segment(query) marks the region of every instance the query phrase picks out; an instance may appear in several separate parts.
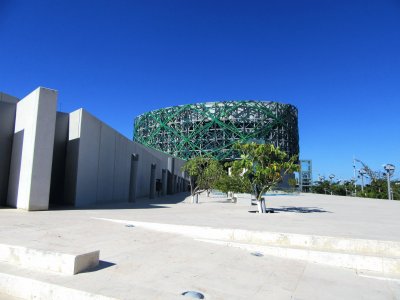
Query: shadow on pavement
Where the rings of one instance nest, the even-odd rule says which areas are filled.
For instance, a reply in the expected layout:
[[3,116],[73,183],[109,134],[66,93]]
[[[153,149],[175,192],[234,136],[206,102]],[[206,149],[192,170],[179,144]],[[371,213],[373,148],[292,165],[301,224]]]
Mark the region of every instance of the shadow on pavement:
[[281,206],[281,208],[274,208],[272,209],[276,212],[287,212],[306,213],[332,213],[332,212],[324,210],[324,209],[316,207],[304,207],[286,206]]
[[[269,210],[268,213],[291,212],[300,213],[333,213],[317,207],[303,207],[285,206],[281,206],[281,208],[269,208],[268,206],[267,210]],[[258,213],[258,211],[256,210],[248,211],[251,213]]]
[[190,194],[188,193],[180,193],[178,194],[170,195],[159,197],[156,196],[154,199],[144,198],[139,198],[134,202],[125,202],[103,203],[99,203],[86,206],[79,207],[69,206],[53,205],[49,207],[49,210],[101,210],[124,209],[143,209],[166,208],[171,208],[165,205],[175,204],[183,202]]
[[98,266],[95,267],[90,269],[83,272],[80,273],[89,273],[98,271],[112,266],[117,265],[114,263],[100,260]]

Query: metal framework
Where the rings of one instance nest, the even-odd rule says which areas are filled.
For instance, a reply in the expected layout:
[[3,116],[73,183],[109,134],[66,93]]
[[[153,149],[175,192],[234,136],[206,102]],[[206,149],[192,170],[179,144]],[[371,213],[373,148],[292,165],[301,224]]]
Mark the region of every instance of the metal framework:
[[236,142],[260,141],[273,144],[291,155],[299,154],[298,125],[298,113],[295,106],[267,101],[227,101],[225,102],[212,102],[192,104],[170,107],[156,110],[145,113],[135,118],[134,125],[134,140],[146,146],[153,148],[183,159],[187,159],[197,156],[206,156],[213,157],[219,160],[233,160],[238,156],[231,146]]
[[300,191],[305,192],[309,192],[311,186],[313,185],[312,180],[312,161],[310,160],[300,160],[299,182]]

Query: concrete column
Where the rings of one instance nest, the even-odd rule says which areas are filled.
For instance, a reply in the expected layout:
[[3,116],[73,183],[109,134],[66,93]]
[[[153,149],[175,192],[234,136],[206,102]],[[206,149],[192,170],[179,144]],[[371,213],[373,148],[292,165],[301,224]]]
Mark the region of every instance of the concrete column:
[[162,169],[162,196],[168,195],[167,194],[167,171],[166,169]]
[[149,197],[150,199],[154,199],[155,195],[156,179],[155,172],[156,174],[156,164],[151,164],[150,184],[149,191]]
[[175,189],[175,181],[174,177],[175,167],[175,159],[172,157],[168,157],[168,162],[167,167],[168,171],[167,186],[168,184],[167,193],[169,194],[173,194]]
[[17,104],[15,128],[14,133],[9,183],[7,204],[11,206],[28,210],[47,210],[49,205],[49,199],[55,128],[56,120],[57,92],[46,88],[38,88],[19,102]]
[[0,130],[0,205],[5,205],[7,200],[8,187],[10,166],[12,149],[12,145],[15,125],[16,105],[19,99],[0,92],[0,119],[1,123]]
[[136,191],[137,173],[138,167],[139,155],[137,154],[132,154],[131,159],[130,179],[129,190],[129,202],[135,202],[136,200]]

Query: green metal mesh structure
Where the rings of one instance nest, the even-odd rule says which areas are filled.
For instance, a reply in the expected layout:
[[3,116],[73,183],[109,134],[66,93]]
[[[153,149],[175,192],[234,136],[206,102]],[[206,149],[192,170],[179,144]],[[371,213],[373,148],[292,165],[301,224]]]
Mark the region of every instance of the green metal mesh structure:
[[265,101],[227,101],[225,102],[212,102],[184,105],[155,110],[135,117],[134,128],[134,140],[144,145],[167,153],[185,160],[197,156],[206,156],[213,157],[219,160],[233,160],[238,156],[231,146],[236,142],[258,141],[273,144],[290,155],[299,154],[298,125],[298,113],[296,107],[287,104]]

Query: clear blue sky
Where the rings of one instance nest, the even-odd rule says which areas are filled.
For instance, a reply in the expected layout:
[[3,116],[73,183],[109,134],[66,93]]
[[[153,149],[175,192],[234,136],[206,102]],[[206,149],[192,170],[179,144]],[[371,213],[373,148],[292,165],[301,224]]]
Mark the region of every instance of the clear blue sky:
[[161,107],[204,101],[235,100],[271,100],[295,105],[299,110],[299,122],[301,158],[313,159],[314,176],[336,174],[337,178],[350,178],[352,174],[352,160],[353,154],[376,170],[389,161],[397,166],[396,178],[400,172],[400,0],[303,0],[245,1],[203,0],[81,1],[0,0],[0,91],[22,97],[40,85],[58,90],[61,110],[69,112],[83,107],[132,139],[133,118],[138,114]]

